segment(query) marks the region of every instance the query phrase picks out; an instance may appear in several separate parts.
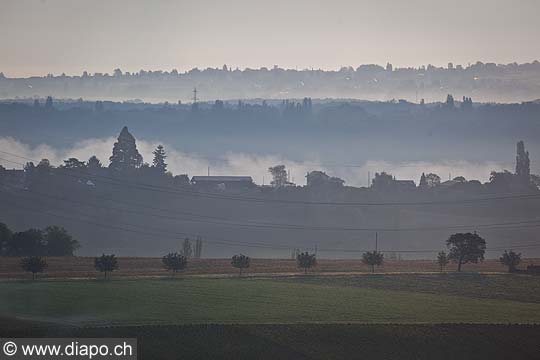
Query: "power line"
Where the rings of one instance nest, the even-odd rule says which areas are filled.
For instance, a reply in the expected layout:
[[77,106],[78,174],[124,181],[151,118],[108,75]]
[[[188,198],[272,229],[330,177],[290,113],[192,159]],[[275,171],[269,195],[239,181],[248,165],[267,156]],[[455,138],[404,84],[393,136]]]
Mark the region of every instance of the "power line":
[[[309,205],[338,206],[411,206],[434,205],[447,205],[464,204],[488,201],[492,201],[530,199],[535,199],[540,198],[540,194],[531,194],[509,195],[481,198],[474,198],[457,200],[433,201],[401,202],[338,202],[316,201],[291,200],[283,199],[274,199],[255,197],[224,195],[225,194],[212,193],[160,186],[137,182],[131,182],[124,179],[118,179],[113,177],[83,172],[76,169],[70,169],[70,171],[81,174],[85,177],[103,179],[112,181],[111,185],[129,186],[140,190],[179,195],[183,195],[213,199],[260,203],[273,203],[286,204]],[[13,156],[32,161],[36,160],[0,150],[0,152]],[[2,160],[25,166],[25,164],[2,158],[0,158]],[[61,172],[60,175],[68,176],[78,178],[77,176]]]
[[[308,226],[306,225],[259,222],[247,223],[221,222],[203,219],[192,219],[165,215],[161,215],[128,209],[109,207],[95,204],[84,201],[64,198],[38,192],[31,190],[24,190],[27,192],[51,199],[85,205],[95,207],[99,209],[106,209],[116,211],[123,212],[169,220],[203,223],[226,226],[242,227],[279,230],[323,231],[347,231],[386,232],[402,232],[451,230],[485,228],[504,229],[508,228],[535,227],[540,226],[540,219],[527,220],[511,222],[501,222],[485,224],[476,224],[454,225],[435,226],[394,228],[367,228]],[[195,217],[208,218],[209,216],[202,215],[186,212],[191,216]],[[122,204],[123,202],[115,200],[109,198],[97,197],[99,198]],[[149,207],[161,211],[171,211],[171,210]],[[140,204],[134,205],[133,203],[125,202],[125,204],[133,204],[129,206],[141,206]]]
[[[33,209],[28,207],[22,206],[19,204],[9,203],[12,208],[23,210],[65,219],[89,224],[100,227],[145,235],[165,237],[163,234],[170,234],[169,238],[176,240],[180,237],[189,236],[202,236],[206,238],[209,236],[199,233],[175,232],[159,229],[155,229],[144,226],[128,223],[119,222],[119,223],[136,228],[141,228],[144,230],[138,230],[120,226],[105,224],[89,220],[83,218],[60,214],[44,210]],[[219,240],[223,238],[210,237],[217,240],[204,240],[211,243],[228,245],[233,246],[242,246],[264,248],[274,249],[289,250],[291,246],[284,246],[278,247],[261,243],[245,242],[235,242],[227,240]]]
[[[202,236],[207,237],[209,236],[198,233],[175,232],[161,229],[155,229],[130,223],[120,223],[127,226],[144,229],[142,230],[137,230],[120,226],[104,224],[77,217],[63,215],[47,211],[39,210],[21,206],[20,204],[10,203],[11,207],[39,213],[66,219],[90,224],[95,226],[145,235],[158,236],[163,237],[163,234],[171,235],[167,237],[175,240],[182,236]],[[217,245],[244,247],[261,248],[275,250],[290,250],[291,245],[277,245],[262,243],[238,241],[231,241],[223,238],[209,237],[217,239],[208,241],[210,243]],[[517,244],[513,246],[492,248],[485,251],[499,251],[507,249],[517,249],[521,248],[526,249],[540,247],[540,244]],[[361,253],[368,251],[361,249],[325,248],[319,248],[318,250],[324,252]],[[381,252],[412,253],[435,253],[440,250],[428,249],[422,249],[420,250],[381,250]],[[295,248],[303,248],[296,246],[291,246]]]
[[[10,203],[10,206],[19,209],[26,211],[34,212],[74,221],[85,223],[99,227],[151,236],[156,236],[164,237],[163,233],[173,235],[168,237],[175,240],[180,236],[202,236],[206,239],[208,235],[180,232],[174,232],[159,230],[132,224],[126,223],[123,224],[134,227],[144,228],[146,230],[139,230],[128,228],[121,226],[110,225],[84,219],[77,217],[70,216],[24,207],[19,204]],[[205,242],[211,243],[217,245],[243,247],[261,248],[275,250],[289,250],[293,247],[302,248],[306,247],[290,246],[279,246],[261,243],[245,242],[233,242],[220,238],[213,238],[217,240],[205,240]],[[441,249],[421,249],[417,250],[380,250],[380,252],[387,253],[437,253]],[[321,248],[318,248],[319,251],[326,252],[362,253],[370,250],[360,249]],[[519,245],[486,249],[486,251],[499,251],[508,249],[529,248],[540,248],[540,244],[528,244],[526,245]]]

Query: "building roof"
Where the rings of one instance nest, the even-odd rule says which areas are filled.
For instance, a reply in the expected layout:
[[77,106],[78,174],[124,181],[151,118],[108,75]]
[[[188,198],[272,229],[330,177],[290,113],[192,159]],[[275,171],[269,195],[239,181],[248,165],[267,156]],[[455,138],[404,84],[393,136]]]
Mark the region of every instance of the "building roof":
[[463,183],[462,182],[454,180],[449,180],[444,182],[443,182],[439,185],[444,186],[452,186],[459,183]]
[[415,187],[416,185],[414,181],[415,180],[394,180],[398,185],[402,186],[406,186]]
[[253,182],[253,180],[251,176],[193,176],[191,180],[191,181],[196,183],[207,182],[215,182],[219,183],[228,182]]
[[8,174],[18,174],[16,175],[24,174],[24,170],[22,169],[4,169],[5,173]]

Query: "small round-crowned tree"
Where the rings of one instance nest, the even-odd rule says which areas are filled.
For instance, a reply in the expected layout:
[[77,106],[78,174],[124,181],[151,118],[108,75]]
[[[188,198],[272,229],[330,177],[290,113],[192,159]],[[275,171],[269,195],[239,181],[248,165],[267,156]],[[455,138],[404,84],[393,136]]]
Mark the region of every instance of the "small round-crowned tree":
[[463,264],[470,263],[478,263],[479,261],[483,261],[486,247],[486,241],[475,233],[457,233],[450,236],[450,237],[447,241],[447,246],[450,250],[449,251],[448,259],[458,264],[458,272],[460,272]]
[[375,266],[379,266],[383,264],[384,258],[384,256],[382,252],[374,251],[370,251],[372,252],[365,252],[362,256],[362,262],[365,264],[370,266],[373,274],[374,270]]
[[41,273],[46,269],[48,265],[46,261],[46,260],[39,256],[32,256],[28,257],[25,257],[21,259],[20,264],[23,270],[27,272],[31,272],[32,274],[32,280],[36,280],[35,279],[37,273]]
[[304,269],[304,273],[307,274],[308,269],[312,268],[312,267],[316,266],[317,263],[315,254],[310,254],[307,252],[302,252],[297,255],[297,261],[298,267]]
[[251,259],[249,257],[242,254],[238,254],[240,255],[235,255],[232,257],[231,264],[234,267],[239,269],[239,276],[243,275],[242,274],[243,269],[246,269],[250,267],[250,261]]
[[505,251],[500,258],[500,263],[508,267],[508,271],[511,272],[515,272],[517,268],[521,261],[521,253],[515,253],[515,252],[511,250],[509,251]]
[[173,273],[173,277],[179,271],[184,269],[187,265],[187,258],[179,253],[175,252],[176,253],[170,253],[166,255],[162,258],[163,266],[164,266],[166,270],[174,272]]
[[118,262],[116,256],[113,254],[108,255],[102,254],[102,256],[98,257],[95,258],[95,269],[99,271],[104,273],[104,277],[106,280],[108,273],[113,272],[113,271],[118,269]]

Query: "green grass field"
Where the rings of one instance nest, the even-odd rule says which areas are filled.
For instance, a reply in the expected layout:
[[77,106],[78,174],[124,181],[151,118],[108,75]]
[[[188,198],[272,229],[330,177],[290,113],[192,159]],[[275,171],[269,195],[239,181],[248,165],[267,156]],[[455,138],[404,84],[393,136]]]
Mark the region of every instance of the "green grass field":
[[540,277],[532,277],[528,275],[506,274],[452,273],[443,273],[441,274],[394,274],[390,275],[384,274],[379,274],[364,276],[344,275],[321,277],[302,277],[298,278],[284,277],[276,277],[275,279],[313,284],[323,284],[335,286],[343,286],[426,293],[430,294],[463,296],[481,299],[504,299],[525,302],[540,303]]
[[540,323],[540,302],[537,294],[531,294],[538,289],[539,277],[508,275],[495,275],[487,280],[479,275],[467,278],[438,275],[425,276],[409,275],[387,276],[325,277],[310,276],[293,278],[219,279],[192,278],[96,281],[68,281],[0,282],[0,311],[3,316],[65,324],[89,326],[167,324],[184,324],[219,323],[223,324],[364,323],[370,324],[383,323],[409,324],[428,323]]
[[15,281],[0,282],[0,337],[137,337],[139,344],[139,359],[323,359],[540,359],[540,277],[504,274],[485,275],[477,274],[405,275],[389,275],[310,276],[255,278],[200,278],[111,280]]

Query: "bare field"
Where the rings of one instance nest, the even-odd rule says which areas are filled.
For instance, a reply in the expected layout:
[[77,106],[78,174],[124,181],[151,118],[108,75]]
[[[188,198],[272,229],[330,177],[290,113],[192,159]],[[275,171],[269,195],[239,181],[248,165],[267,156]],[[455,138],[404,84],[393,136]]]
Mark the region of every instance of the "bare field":
[[139,341],[139,358],[144,359],[168,359],[177,358],[180,353],[184,359],[252,359],[267,360],[294,359],[298,360],[317,359],[394,359],[406,360],[431,359],[447,360],[464,359],[537,359],[540,346],[540,325],[448,324],[408,324],[404,325],[372,324],[266,324],[246,325],[219,324],[152,326],[78,327],[46,326],[42,323],[0,318],[0,322],[10,326],[0,327],[0,337],[113,337],[118,338],[137,337]]
[[[90,257],[47,257],[48,267],[40,277],[63,278],[72,277],[76,278],[95,277],[99,275],[94,268],[94,258]],[[166,276],[167,272],[162,265],[161,258],[141,257],[120,257],[118,261],[119,269],[114,272],[114,276]],[[239,271],[232,267],[229,259],[191,259],[186,270],[181,273],[190,275],[235,274]],[[256,274],[289,273],[300,273],[295,260],[289,259],[252,259],[251,266],[246,273]],[[375,272],[438,272],[439,268],[433,260],[387,260],[382,267],[377,268]],[[310,272],[321,273],[349,273],[367,272],[371,270],[359,260],[343,260],[319,259],[317,266]],[[24,273],[20,268],[19,263],[20,259],[15,257],[0,257],[0,278],[9,279],[31,278],[29,274]],[[496,259],[490,259],[478,264],[468,264],[463,267],[464,272],[504,272],[508,270]],[[540,259],[523,259],[522,267],[532,263],[540,263]],[[455,264],[450,264],[445,271],[455,271]]]

